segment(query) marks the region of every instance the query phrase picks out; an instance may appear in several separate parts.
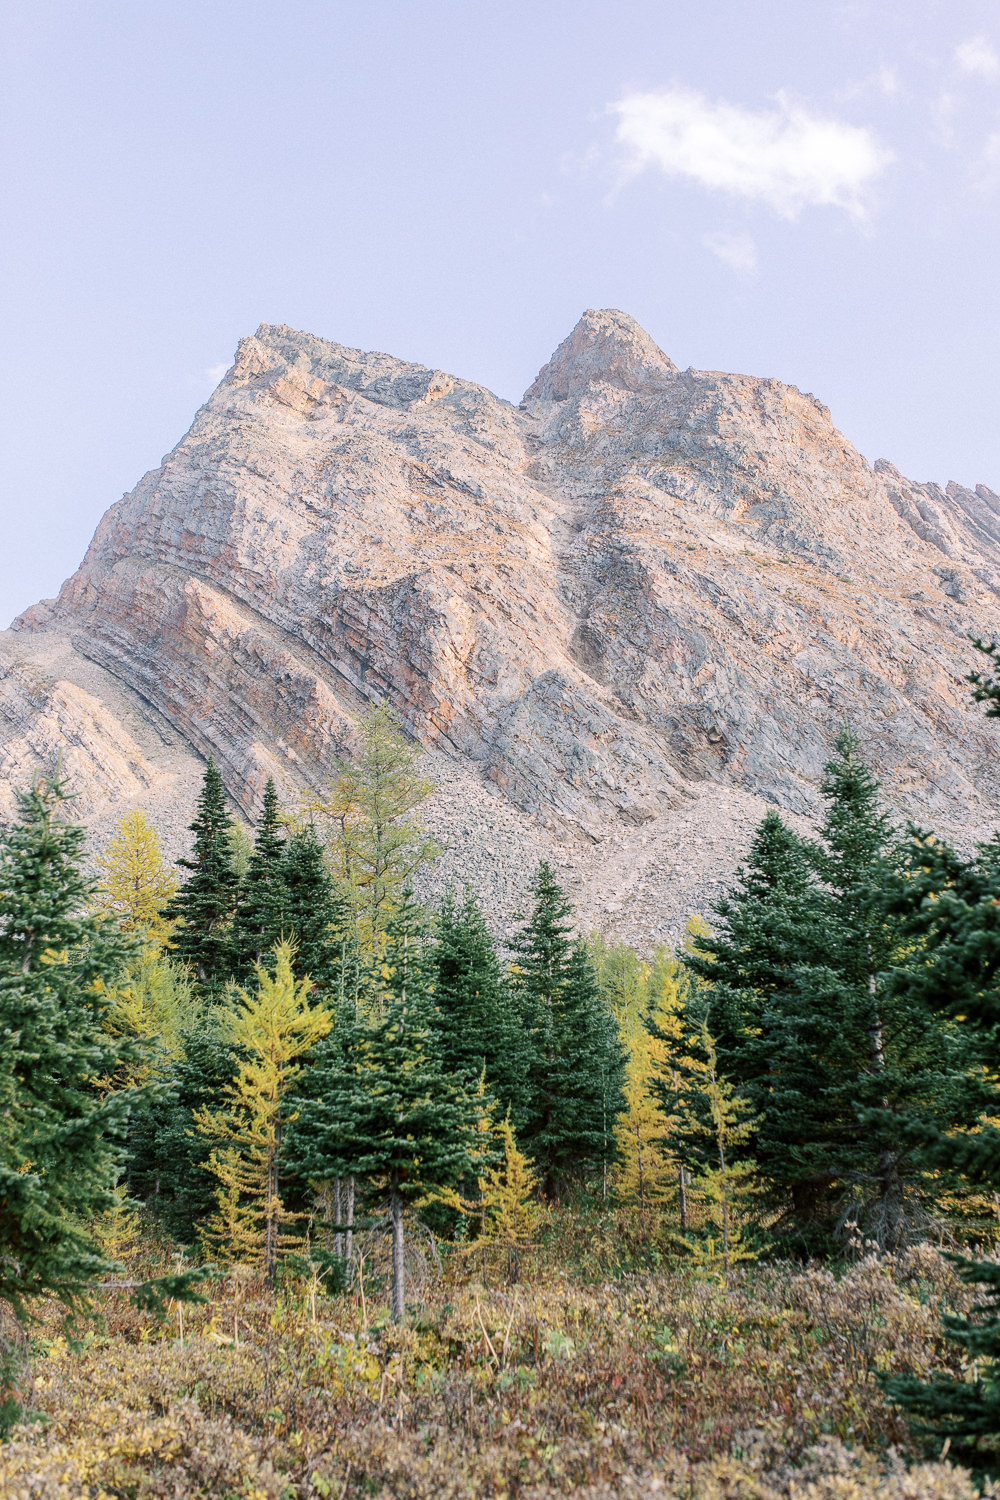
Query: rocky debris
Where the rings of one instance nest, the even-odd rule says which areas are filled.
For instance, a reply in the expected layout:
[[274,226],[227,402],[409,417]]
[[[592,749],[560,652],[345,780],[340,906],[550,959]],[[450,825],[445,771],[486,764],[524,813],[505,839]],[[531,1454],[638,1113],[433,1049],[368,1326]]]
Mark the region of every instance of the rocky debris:
[[854,723],[899,814],[962,832],[991,824],[1000,801],[994,729],[971,702],[962,679],[973,664],[968,635],[995,635],[1000,577],[1000,497],[987,489],[912,484],[884,461],[871,468],[835,428],[820,401],[774,380],[677,368],[631,317],[613,310],[586,313],[515,407],[480,387],[440,372],[267,324],[241,343],[233,366],[174,451],[106,514],[81,566],[56,599],[30,608],[0,640],[0,753],[9,783],[63,751],[89,817],[102,827],[133,803],[172,807],[167,840],[182,836],[203,757],[214,755],[236,804],[250,818],[269,774],[288,796],[325,782],[365,702],[387,698],[430,757],[439,786],[430,817],[450,846],[431,883],[473,881],[501,914],[521,905],[527,872],[543,851],[559,863],[587,921],[647,944],[708,904],[768,804],[807,820],[816,814],[822,765],[845,718]]

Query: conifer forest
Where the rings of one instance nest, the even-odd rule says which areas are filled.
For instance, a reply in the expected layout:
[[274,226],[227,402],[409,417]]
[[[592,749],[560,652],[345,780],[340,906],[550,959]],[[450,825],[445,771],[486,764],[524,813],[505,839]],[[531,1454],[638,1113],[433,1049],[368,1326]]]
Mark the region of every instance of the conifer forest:
[[[769,811],[716,908],[692,914],[681,946],[642,952],[582,930],[552,867],[537,866],[516,925],[502,924],[465,889],[425,902],[420,881],[441,852],[420,819],[431,786],[391,711],[376,705],[360,719],[357,756],[333,767],[324,792],[288,805],[269,781],[255,828],[243,828],[209,760],[184,858],[168,865],[157,828],[141,810],[126,814],[110,841],[92,850],[59,774],[20,790],[17,817],[0,834],[0,1494],[21,1497],[418,1497],[679,1496],[762,1500],[1000,1496],[1000,836],[968,850],[892,819],[850,724],[828,748],[821,824],[807,837]],[[1000,646],[977,643],[982,659],[969,684],[987,717],[1000,718]]]

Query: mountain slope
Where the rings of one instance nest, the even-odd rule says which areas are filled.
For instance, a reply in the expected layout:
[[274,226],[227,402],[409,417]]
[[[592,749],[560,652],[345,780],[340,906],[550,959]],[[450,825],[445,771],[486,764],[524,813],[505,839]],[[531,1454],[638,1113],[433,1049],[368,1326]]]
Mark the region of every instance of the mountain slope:
[[[171,785],[179,807],[200,755],[214,754],[235,800],[250,815],[270,774],[288,789],[322,782],[333,759],[350,747],[352,721],[365,701],[388,696],[408,729],[431,750],[455,805],[489,806],[526,849],[562,848],[583,893],[614,849],[631,871],[681,823],[695,840],[690,861],[700,871],[695,808],[724,807],[723,825],[772,801],[803,817],[815,812],[821,765],[845,716],[858,728],[899,810],[926,822],[971,828],[991,822],[1000,800],[993,736],[961,683],[972,662],[968,633],[994,633],[1000,584],[1000,497],[987,490],[912,484],[885,462],[872,468],[837,431],[818,400],[773,380],[678,369],[623,312],[587,312],[515,408],[474,384],[384,355],[360,353],[283,327],[260,327],[175,450],[104,516],[82,566],[53,600],[31,608],[0,641],[0,771],[24,776],[67,736],[88,749],[74,770],[95,819]],[[59,680],[97,705],[52,709]],[[634,892],[638,910],[664,878],[658,864]],[[141,745],[136,724],[160,727]]]

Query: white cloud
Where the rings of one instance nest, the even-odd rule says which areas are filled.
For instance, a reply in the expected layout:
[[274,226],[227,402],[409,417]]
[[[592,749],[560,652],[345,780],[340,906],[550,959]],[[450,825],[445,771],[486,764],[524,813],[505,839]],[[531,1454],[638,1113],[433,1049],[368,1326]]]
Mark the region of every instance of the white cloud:
[[627,95],[609,107],[619,120],[615,137],[627,152],[631,169],[637,171],[652,166],[671,176],[688,177],[708,188],[762,201],[782,216],[792,218],[806,205],[832,205],[861,216],[866,188],[893,158],[868,129],[814,116],[779,94],[776,108],[758,114],[725,102],[714,103],[698,92],[678,88]]
[[960,44],[955,51],[955,61],[962,71],[989,80],[1000,77],[1000,58],[996,50],[986,38],[980,36],[972,38]]
[[215,386],[221,381],[231,366],[231,362],[225,362],[207,368],[206,374]]
[[873,92],[888,98],[893,98],[902,92],[902,84],[896,69],[885,65],[881,65],[872,72],[847,84],[836,96],[840,102],[850,102]]
[[724,231],[709,232],[703,236],[702,243],[706,248],[739,275],[745,277],[752,276],[758,269],[756,244],[751,236],[745,233],[732,233]]

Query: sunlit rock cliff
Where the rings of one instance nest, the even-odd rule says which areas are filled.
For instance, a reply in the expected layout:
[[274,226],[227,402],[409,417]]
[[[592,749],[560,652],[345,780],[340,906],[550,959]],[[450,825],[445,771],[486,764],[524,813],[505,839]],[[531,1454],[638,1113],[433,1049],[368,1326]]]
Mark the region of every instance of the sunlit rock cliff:
[[61,754],[85,813],[99,822],[136,803],[185,823],[202,758],[214,755],[236,804],[252,816],[269,774],[289,793],[325,779],[365,701],[387,698],[436,767],[450,876],[488,882],[490,865],[555,850],[592,918],[641,936],[701,900],[766,802],[810,817],[831,738],[847,718],[860,734],[898,812],[954,831],[989,826],[1000,806],[995,729],[971,702],[962,679],[974,664],[969,634],[996,634],[1000,588],[1000,497],[988,489],[914,484],[884,461],[871,468],[838,431],[818,399],[774,380],[677,368],[630,317],[612,310],[587,312],[515,406],[464,380],[385,355],[352,350],[285,327],[264,326],[240,344],[234,364],[176,449],[105,515],[80,568],[55,599],[29,609],[0,640],[0,772],[10,786]]

